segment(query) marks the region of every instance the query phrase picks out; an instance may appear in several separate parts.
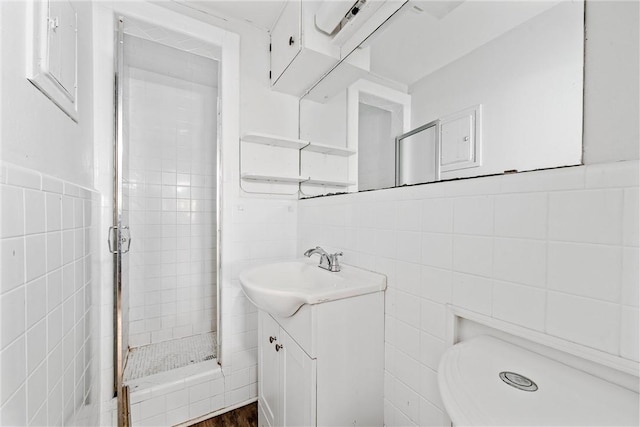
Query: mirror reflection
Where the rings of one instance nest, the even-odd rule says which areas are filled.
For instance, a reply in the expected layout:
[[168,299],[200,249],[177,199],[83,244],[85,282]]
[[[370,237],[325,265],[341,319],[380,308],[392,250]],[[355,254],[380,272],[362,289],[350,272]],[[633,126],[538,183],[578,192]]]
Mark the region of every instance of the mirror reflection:
[[409,1],[308,92],[300,101],[300,139],[347,149],[348,155],[335,155],[301,150],[301,174],[317,177],[322,185],[302,183],[302,197],[333,193],[360,191],[452,179],[580,164],[582,152],[582,119],[584,2],[504,1],[468,1]]

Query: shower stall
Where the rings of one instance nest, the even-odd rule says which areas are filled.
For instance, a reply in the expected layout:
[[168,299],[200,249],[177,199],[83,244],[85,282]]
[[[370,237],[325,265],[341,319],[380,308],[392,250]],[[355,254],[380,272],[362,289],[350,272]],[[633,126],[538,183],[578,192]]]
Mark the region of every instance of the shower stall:
[[133,19],[118,17],[116,41],[116,137],[114,161],[114,225],[110,230],[111,249],[114,254],[114,327],[116,342],[114,349],[114,390],[118,392],[119,424],[125,424],[130,409],[129,394],[159,384],[182,381],[192,373],[217,368],[218,292],[218,126],[219,48],[196,39]]

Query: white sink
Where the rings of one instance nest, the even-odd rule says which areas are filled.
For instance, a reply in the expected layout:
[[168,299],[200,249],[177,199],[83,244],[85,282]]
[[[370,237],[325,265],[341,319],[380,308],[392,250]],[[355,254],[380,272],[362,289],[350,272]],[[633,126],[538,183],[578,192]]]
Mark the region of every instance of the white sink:
[[289,317],[296,313],[303,304],[316,304],[381,291],[386,288],[386,276],[343,264],[340,272],[330,272],[317,267],[317,260],[302,259],[296,261],[267,264],[244,271],[238,276],[243,290],[248,299],[259,308],[271,314],[283,317]]

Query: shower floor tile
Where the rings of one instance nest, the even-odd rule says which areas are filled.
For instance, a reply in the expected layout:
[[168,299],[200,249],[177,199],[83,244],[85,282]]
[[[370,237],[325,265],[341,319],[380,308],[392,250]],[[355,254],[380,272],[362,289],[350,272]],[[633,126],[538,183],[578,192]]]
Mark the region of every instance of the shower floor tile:
[[212,332],[148,345],[130,349],[127,358],[124,375],[125,382],[176,369],[216,358],[216,334]]

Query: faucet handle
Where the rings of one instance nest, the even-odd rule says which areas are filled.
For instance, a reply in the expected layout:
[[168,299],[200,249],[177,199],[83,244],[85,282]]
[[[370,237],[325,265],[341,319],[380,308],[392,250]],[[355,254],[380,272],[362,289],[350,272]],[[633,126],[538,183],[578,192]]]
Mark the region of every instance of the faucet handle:
[[330,271],[335,272],[339,272],[341,267],[340,266],[338,258],[339,256],[343,256],[343,252],[335,252],[337,253],[330,254],[329,257],[329,267]]

